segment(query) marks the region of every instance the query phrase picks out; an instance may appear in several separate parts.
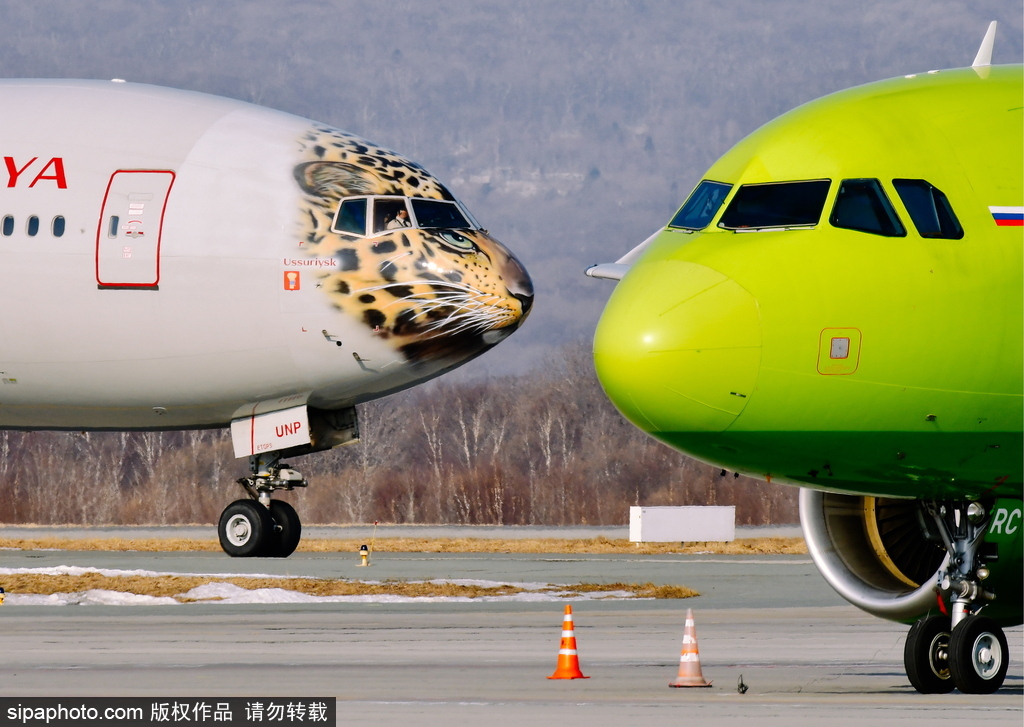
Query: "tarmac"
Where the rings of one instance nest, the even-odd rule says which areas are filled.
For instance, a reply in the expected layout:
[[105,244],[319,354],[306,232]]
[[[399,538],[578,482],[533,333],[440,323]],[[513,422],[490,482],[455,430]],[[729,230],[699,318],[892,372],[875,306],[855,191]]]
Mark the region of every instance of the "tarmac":
[[[1023,632],[1020,626],[1007,630],[1012,659],[1004,687],[994,695],[918,695],[908,683],[901,663],[906,627],[871,617],[844,602],[824,582],[807,556],[430,554],[375,553],[370,568],[361,568],[356,553],[298,553],[287,559],[231,559],[219,553],[169,553],[0,550],[0,568],[34,568],[62,565],[180,573],[259,573],[373,580],[460,579],[523,583],[575,583],[654,582],[690,586],[702,595],[678,600],[607,599],[572,600],[583,680],[547,680],[557,661],[564,600],[236,605],[210,603],[151,606],[0,606],[0,697],[334,697],[339,725],[522,725],[527,722],[595,726],[686,724],[743,725],[882,725],[983,723],[1018,726],[1024,721]],[[714,683],[707,689],[670,689],[667,684],[677,675],[686,609],[693,608],[703,676]],[[736,691],[741,676],[749,691]]]

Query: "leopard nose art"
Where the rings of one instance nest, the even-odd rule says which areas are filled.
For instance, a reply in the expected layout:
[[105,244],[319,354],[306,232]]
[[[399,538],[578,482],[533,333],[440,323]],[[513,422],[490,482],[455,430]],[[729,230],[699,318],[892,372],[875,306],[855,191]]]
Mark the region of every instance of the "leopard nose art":
[[532,307],[534,299],[534,288],[531,279],[522,264],[510,253],[508,263],[503,275],[506,282],[506,287],[511,295],[520,302],[521,313],[516,325],[521,325],[527,316]]
[[493,272],[502,283],[507,297],[506,303],[502,306],[505,310],[502,322],[481,336],[485,344],[494,345],[505,339],[522,325],[532,308],[534,299],[534,289],[532,281],[524,266],[505,246],[492,238],[489,238],[495,249],[491,259]]
[[512,325],[513,329],[522,324],[532,307],[534,299],[534,287],[531,279],[525,267],[505,245],[492,238],[489,238],[495,249],[492,261],[494,272],[503,283],[508,295],[517,301],[519,305],[515,321]]

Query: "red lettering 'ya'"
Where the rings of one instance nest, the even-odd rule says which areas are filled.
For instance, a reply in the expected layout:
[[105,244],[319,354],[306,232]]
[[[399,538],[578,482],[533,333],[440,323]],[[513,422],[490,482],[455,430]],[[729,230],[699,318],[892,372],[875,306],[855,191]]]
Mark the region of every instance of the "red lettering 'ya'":
[[[29,185],[30,188],[35,186],[36,183],[42,180],[47,180],[56,181],[58,189],[66,189],[67,186],[62,157],[56,157],[51,159]],[[53,167],[53,173],[48,175],[45,173]]]
[[7,187],[12,188],[16,186],[19,176],[38,159],[38,157],[34,157],[19,170],[13,157],[6,157],[5,155],[4,160],[9,176]]

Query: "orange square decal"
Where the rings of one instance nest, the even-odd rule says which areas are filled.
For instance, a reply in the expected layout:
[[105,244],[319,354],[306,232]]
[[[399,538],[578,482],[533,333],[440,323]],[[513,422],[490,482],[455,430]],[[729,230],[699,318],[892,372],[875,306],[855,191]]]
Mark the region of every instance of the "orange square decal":
[[299,271],[292,271],[284,271],[284,289],[290,291],[295,291],[300,290],[301,284]]
[[817,371],[823,375],[849,375],[855,373],[859,366],[861,347],[861,330],[854,328],[826,328],[820,332]]

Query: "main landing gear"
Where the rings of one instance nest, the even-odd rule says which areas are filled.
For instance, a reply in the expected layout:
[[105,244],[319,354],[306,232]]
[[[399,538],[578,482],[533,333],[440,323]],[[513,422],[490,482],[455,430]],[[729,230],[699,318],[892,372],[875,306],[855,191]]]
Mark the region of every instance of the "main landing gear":
[[289,491],[297,487],[306,487],[308,483],[301,474],[280,462],[281,454],[276,451],[249,457],[251,475],[237,481],[248,493],[249,499],[240,499],[227,506],[220,518],[218,528],[219,539],[224,552],[233,557],[287,557],[296,549],[301,537],[301,522],[294,508],[286,502],[270,498],[275,489]]
[[924,502],[925,511],[935,523],[949,556],[940,584],[941,591],[951,593],[951,615],[931,615],[920,620],[911,627],[905,646],[904,661],[909,681],[920,693],[946,693],[957,687],[963,693],[986,694],[994,692],[1002,685],[1008,668],[1009,652],[1006,638],[1001,628],[992,619],[979,615],[982,608],[995,598],[995,594],[985,589],[982,582],[990,575],[986,564],[995,554],[982,552],[981,545],[989,520],[987,509],[975,501]]

